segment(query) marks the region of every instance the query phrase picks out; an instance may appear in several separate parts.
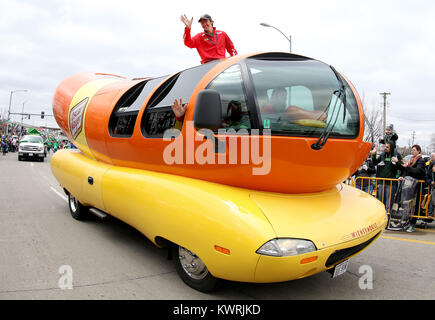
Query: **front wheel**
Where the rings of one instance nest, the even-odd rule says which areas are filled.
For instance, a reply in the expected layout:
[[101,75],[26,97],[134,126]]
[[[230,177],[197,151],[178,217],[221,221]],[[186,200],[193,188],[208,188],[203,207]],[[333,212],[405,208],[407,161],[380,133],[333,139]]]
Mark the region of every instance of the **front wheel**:
[[85,220],[88,215],[88,208],[82,205],[75,197],[68,193],[68,197],[69,209],[72,217],[77,220]]
[[211,274],[207,268],[204,263],[197,255],[185,248],[180,246],[174,246],[174,260],[175,266],[178,274],[185,283],[189,286],[199,291],[204,292],[209,292],[214,290],[219,286],[220,281]]

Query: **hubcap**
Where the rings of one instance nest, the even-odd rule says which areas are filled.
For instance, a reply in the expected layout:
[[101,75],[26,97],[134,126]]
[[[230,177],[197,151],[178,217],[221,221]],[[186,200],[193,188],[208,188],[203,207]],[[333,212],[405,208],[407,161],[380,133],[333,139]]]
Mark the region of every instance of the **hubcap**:
[[204,279],[208,274],[208,270],[204,263],[203,263],[201,259],[192,252],[182,247],[179,247],[179,260],[182,267],[185,272],[192,278],[198,280]]
[[70,197],[70,206],[72,211],[75,212],[76,212],[78,207],[78,203],[76,199],[71,194]]

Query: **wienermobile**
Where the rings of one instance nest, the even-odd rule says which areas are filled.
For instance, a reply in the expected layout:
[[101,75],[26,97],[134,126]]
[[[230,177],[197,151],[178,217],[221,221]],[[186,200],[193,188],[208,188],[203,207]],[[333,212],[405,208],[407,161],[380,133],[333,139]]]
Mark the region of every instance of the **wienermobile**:
[[[53,110],[57,123],[78,149],[62,150],[55,153],[51,161],[52,172],[68,196],[70,212],[75,219],[84,219],[90,212],[103,217],[111,215],[134,227],[158,246],[170,249],[178,273],[186,284],[200,291],[214,290],[222,279],[245,282],[279,282],[302,278],[327,270],[335,277],[346,270],[349,258],[359,253],[379,237],[387,222],[384,206],[369,195],[343,183],[364,162],[371,145],[363,141],[364,122],[362,105],[354,86],[332,66],[311,58],[295,54],[267,52],[241,55],[204,64],[165,77],[128,79],[114,75],[98,73],[80,73],[67,78],[59,84],[54,95]],[[179,101],[186,107],[184,117],[176,117],[172,108],[174,101]]]

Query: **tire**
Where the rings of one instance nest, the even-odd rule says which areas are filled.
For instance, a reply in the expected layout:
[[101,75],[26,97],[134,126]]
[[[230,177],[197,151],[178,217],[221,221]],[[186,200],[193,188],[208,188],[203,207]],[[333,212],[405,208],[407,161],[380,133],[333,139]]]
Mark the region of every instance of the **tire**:
[[20,156],[18,156],[18,161],[22,161],[22,157]]
[[173,260],[175,264],[176,270],[181,279],[189,286],[194,289],[203,292],[209,292],[217,289],[220,284],[220,280],[216,278],[210,273],[205,265],[200,258],[190,251],[181,246],[175,245],[173,248]]
[[88,208],[82,205],[75,197],[70,194],[68,194],[68,203],[70,212],[72,217],[77,220],[81,221],[85,220],[88,216],[89,215]]

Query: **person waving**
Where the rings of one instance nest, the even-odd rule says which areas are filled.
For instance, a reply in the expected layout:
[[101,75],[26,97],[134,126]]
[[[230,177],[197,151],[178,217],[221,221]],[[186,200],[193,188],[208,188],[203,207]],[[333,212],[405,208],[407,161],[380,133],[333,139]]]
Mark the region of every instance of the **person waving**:
[[218,30],[213,26],[214,22],[209,14],[203,14],[198,21],[201,25],[204,31],[191,38],[191,29],[193,17],[189,20],[186,15],[181,16],[181,21],[185,24],[184,43],[188,48],[196,48],[201,58],[201,64],[203,64],[211,61],[225,58],[226,52],[227,51],[231,57],[237,55],[237,52],[230,38],[225,32]]

